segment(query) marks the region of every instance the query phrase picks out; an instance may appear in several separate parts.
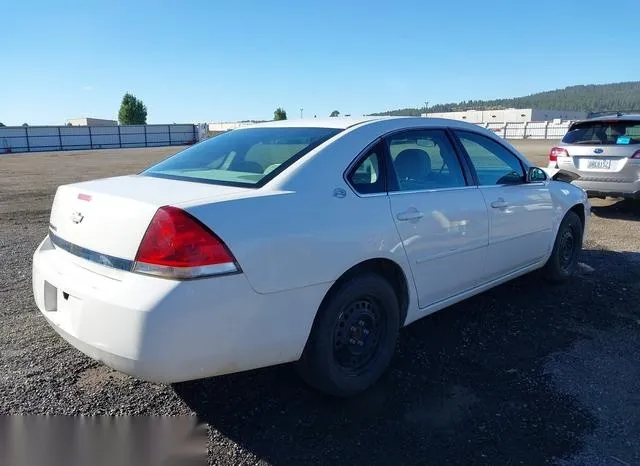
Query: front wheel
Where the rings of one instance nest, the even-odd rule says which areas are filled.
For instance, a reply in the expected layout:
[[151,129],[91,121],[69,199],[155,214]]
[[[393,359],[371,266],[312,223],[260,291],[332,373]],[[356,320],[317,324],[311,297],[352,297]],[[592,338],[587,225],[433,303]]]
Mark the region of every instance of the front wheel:
[[582,248],[583,234],[583,227],[582,222],[578,215],[573,211],[569,211],[566,215],[561,224],[555,241],[552,253],[544,269],[544,273],[547,279],[554,282],[562,282],[567,280],[573,276],[577,267],[579,254]]
[[311,332],[309,340],[297,367],[302,378],[313,387],[332,396],[343,397],[351,396],[363,391],[372,386],[386,370],[394,353],[400,325],[398,300],[394,291],[388,281],[376,274],[368,273],[349,280],[331,292],[319,312]]

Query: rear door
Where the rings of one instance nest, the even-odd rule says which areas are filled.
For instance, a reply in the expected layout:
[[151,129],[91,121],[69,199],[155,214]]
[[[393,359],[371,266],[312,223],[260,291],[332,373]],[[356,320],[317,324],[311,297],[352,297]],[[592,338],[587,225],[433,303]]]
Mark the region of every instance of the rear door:
[[488,222],[486,205],[479,189],[468,182],[449,136],[444,129],[410,130],[394,134],[386,138],[386,144],[389,154],[388,184],[390,205],[394,220],[409,260],[419,298],[419,306],[423,308],[474,287],[482,281],[486,249],[488,242]]
[[537,262],[543,259],[552,243],[553,229],[553,204],[547,182],[526,183],[525,169],[518,157],[505,146],[493,139],[475,132],[455,130],[455,133],[463,150],[471,165],[488,210],[490,231],[485,273],[487,281],[495,279]]

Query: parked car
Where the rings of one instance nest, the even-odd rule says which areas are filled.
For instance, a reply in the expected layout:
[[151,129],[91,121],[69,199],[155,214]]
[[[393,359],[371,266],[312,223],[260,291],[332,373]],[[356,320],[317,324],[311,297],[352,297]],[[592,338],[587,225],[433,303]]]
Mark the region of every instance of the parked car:
[[144,380],[167,383],[197,379],[294,361],[304,379],[317,389],[336,396],[351,396],[372,386],[390,364],[400,328],[438,310],[531,271],[542,269],[551,280],[564,281],[573,275],[589,223],[590,207],[584,191],[570,184],[552,180],[544,170],[533,166],[507,142],[477,125],[445,119],[375,117],[356,120],[339,118],[272,122],[235,130],[196,144],[138,174],[59,186],[52,207],[49,232],[33,256],[33,290],[38,308],[53,328],[77,349],[111,367]]
[[548,168],[556,168],[574,173],[577,177],[573,183],[587,191],[589,197],[618,197],[634,199],[640,198],[640,115],[630,115],[616,114],[602,116],[574,123],[569,128],[560,145],[551,149]]

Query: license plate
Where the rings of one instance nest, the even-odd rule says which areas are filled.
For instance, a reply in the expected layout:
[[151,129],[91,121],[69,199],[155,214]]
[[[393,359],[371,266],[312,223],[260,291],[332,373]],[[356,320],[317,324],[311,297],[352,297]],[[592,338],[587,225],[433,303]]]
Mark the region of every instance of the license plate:
[[590,159],[592,160],[588,160],[587,168],[590,169],[607,169],[607,170],[611,168],[611,160],[603,159]]

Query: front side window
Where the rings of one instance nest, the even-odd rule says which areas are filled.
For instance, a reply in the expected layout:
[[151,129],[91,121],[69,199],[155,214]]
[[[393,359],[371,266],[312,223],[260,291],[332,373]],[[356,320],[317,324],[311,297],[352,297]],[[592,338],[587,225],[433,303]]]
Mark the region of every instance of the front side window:
[[333,128],[250,128],[231,131],[194,145],[155,165],[144,171],[141,175],[235,186],[257,187],[277,175],[279,171],[341,131]]
[[569,144],[596,145],[619,145],[640,144],[640,121],[627,121],[615,120],[611,121],[594,120],[579,123],[574,125],[563,138],[562,142]]
[[518,158],[501,144],[477,133],[456,131],[456,133],[461,143],[468,155],[477,175],[480,185],[492,185],[515,184],[523,183],[526,181],[524,170]]
[[452,146],[444,130],[410,130],[389,136],[387,142],[397,183],[398,190],[405,191],[440,189],[462,187],[466,185],[462,169]]

